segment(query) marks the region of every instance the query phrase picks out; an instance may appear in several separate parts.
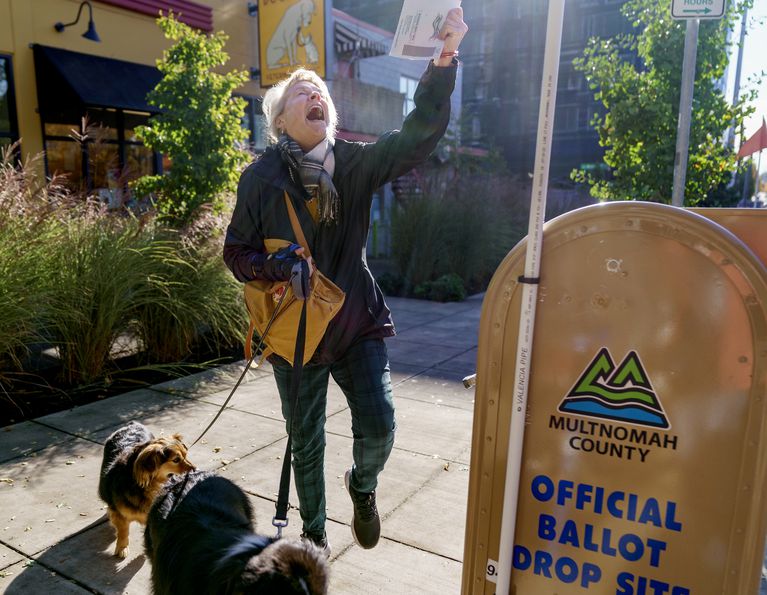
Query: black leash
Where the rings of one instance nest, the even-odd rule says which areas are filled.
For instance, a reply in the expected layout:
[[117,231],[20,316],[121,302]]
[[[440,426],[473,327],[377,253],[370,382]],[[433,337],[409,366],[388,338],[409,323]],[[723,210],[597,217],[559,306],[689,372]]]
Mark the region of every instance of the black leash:
[[265,339],[277,315],[288,292],[286,289],[281,297],[271,317],[266,326],[263,334],[260,338],[259,342],[251,357],[248,361],[241,375],[225,401],[213,419],[198,437],[195,441],[191,443],[190,448],[196,444],[208,431],[214,424],[221,415],[249,370],[251,365],[263,347]]
[[[297,333],[293,367],[289,396],[291,408],[290,425],[281,474],[276,511],[272,523],[277,529],[276,538],[280,538],[282,534],[282,529],[288,525],[289,495],[292,451],[292,430],[296,412],[303,366],[306,334],[306,320],[307,312],[306,299],[308,295],[308,273],[299,280],[304,286],[293,285],[293,280],[299,274],[295,270],[290,281],[295,291],[294,295],[303,301]],[[259,343],[227,398],[217,413],[208,425],[192,444],[190,448],[200,441],[221,415],[244,378],[264,344],[265,339],[278,313],[287,294],[286,290],[281,297],[260,339]],[[184,483],[188,480],[188,473]]]
[[291,450],[293,429],[299,396],[299,391],[303,367],[306,331],[306,302],[304,299],[299,322],[294,355],[293,372],[290,388],[289,397],[291,408],[290,425],[283,462],[276,510],[272,523],[277,529],[276,538],[282,537],[282,529],[288,525],[287,515],[289,508],[289,492],[292,454]]

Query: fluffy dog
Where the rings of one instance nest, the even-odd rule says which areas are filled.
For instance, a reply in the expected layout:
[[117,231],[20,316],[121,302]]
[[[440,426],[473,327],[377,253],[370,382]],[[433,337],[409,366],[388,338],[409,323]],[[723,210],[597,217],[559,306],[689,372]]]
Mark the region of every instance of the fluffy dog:
[[155,438],[145,426],[137,422],[132,422],[110,435],[105,443],[98,490],[100,498],[107,504],[109,519],[116,532],[115,556],[124,558],[128,556],[129,526],[133,520],[145,524],[148,512],[154,498],[171,475],[185,473],[196,468],[187,460],[187,449],[178,433],[169,438]]
[[156,499],[150,511],[145,532],[145,552],[151,563],[154,595],[172,595],[182,593],[194,593],[199,595],[270,594],[293,595],[319,595],[327,593],[328,571],[324,555],[315,545],[307,542],[271,538],[255,534],[252,507],[245,493],[232,482],[211,472],[196,471],[170,480]]

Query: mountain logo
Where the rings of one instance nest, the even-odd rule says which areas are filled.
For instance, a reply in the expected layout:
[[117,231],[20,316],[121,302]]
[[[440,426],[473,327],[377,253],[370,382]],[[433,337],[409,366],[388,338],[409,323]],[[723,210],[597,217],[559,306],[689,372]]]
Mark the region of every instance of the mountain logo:
[[602,348],[557,408],[559,412],[639,425],[666,430],[671,428],[664,410],[651,384],[637,353],[633,350],[628,353],[620,364],[616,366],[607,348]]

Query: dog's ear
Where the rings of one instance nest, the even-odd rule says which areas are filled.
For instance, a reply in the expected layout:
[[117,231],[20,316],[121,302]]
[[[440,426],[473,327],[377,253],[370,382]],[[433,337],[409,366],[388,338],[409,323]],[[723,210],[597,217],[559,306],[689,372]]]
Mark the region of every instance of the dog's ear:
[[146,490],[150,486],[154,479],[157,470],[163,462],[163,456],[162,449],[156,444],[149,444],[140,452],[134,464],[134,477],[139,486]]
[[172,435],[172,439],[176,441],[183,449],[185,456],[188,449],[188,448],[185,443],[184,445],[183,439],[183,435],[177,433]]

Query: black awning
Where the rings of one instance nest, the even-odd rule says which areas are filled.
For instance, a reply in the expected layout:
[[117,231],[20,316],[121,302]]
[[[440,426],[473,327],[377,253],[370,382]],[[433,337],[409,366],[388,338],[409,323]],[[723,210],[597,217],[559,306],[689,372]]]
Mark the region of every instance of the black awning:
[[35,44],[33,47],[37,82],[38,102],[41,113],[56,113],[72,109],[80,110],[85,107],[116,108],[153,113],[161,111],[147,103],[146,94],[157,85],[162,76],[157,68],[135,63],[96,56]]
[[360,33],[341,23],[336,20],[335,27],[335,34],[334,39],[337,56],[343,59],[347,59],[351,57],[366,58],[384,55],[388,54],[388,49],[385,43],[372,40]]

